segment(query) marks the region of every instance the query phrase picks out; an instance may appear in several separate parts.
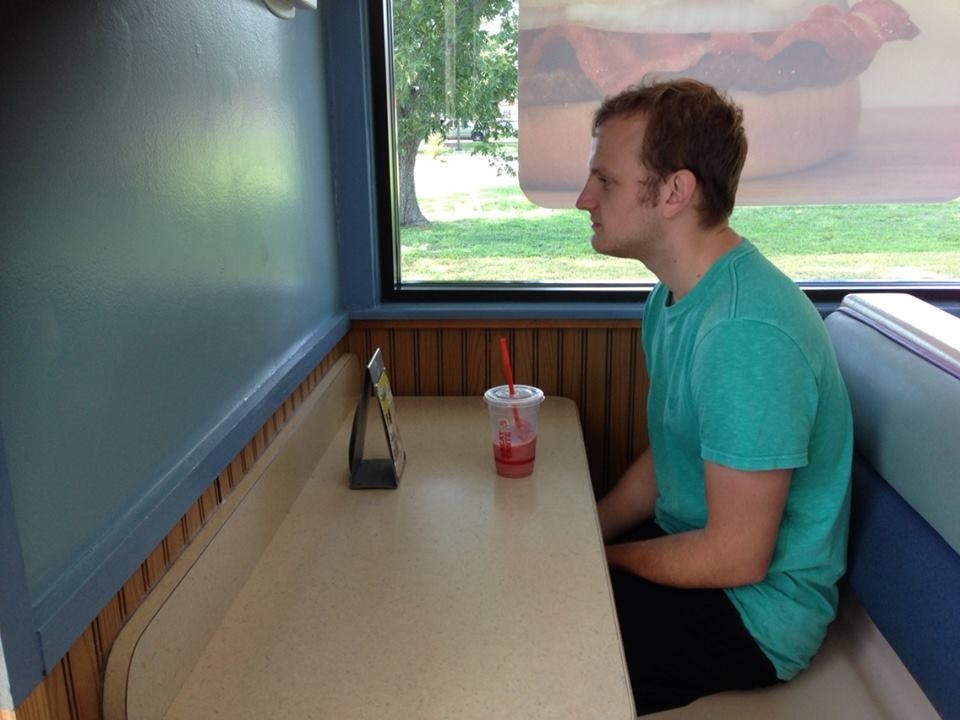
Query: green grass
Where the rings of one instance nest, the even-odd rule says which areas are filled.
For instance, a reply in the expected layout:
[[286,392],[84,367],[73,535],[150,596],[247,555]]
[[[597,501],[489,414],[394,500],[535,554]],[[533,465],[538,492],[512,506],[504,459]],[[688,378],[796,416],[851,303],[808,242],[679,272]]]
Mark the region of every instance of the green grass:
[[[437,193],[419,198],[422,211],[433,222],[425,227],[401,229],[402,278],[406,281],[649,281],[652,277],[640,263],[601,256],[592,251],[586,214],[573,210],[545,210],[528,202],[513,181],[461,192]],[[742,235],[749,238],[789,275],[800,280],[827,279],[866,280],[960,280],[960,201],[936,204],[748,207],[736,209],[730,224]]]

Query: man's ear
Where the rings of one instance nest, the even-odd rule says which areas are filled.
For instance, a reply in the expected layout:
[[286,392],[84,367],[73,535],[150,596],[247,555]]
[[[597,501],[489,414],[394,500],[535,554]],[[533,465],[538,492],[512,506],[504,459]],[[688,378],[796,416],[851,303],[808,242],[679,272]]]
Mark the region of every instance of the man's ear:
[[664,194],[663,207],[664,216],[668,218],[676,216],[692,204],[697,188],[696,176],[689,170],[681,169],[669,176],[663,190]]

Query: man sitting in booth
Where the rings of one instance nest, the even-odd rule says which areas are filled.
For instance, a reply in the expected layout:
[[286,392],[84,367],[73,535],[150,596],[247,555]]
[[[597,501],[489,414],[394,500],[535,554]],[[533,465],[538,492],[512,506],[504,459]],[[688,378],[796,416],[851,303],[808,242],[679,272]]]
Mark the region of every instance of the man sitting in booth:
[[728,225],[748,147],[740,108],[709,86],[689,79],[641,84],[605,100],[595,114],[589,176],[576,205],[590,214],[593,247],[600,253],[642,261],[659,279],[643,308],[642,340],[650,381],[647,411],[650,446],[597,504],[637,711],[642,714],[684,705],[701,696],[725,690],[763,687],[790,679],[810,662],[837,610],[839,580],[845,570],[850,494],[852,420],[848,397],[821,317],[802,290]]

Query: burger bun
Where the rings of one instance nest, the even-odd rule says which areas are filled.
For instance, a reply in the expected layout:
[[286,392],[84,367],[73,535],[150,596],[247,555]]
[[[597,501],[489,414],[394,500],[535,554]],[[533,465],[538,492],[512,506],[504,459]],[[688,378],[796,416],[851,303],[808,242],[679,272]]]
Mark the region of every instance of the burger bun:
[[[748,145],[748,153],[741,179],[747,180],[792,172],[818,164],[835,156],[848,147],[857,132],[861,108],[859,80],[854,77],[836,86],[822,87],[804,87],[768,94],[732,91],[729,97],[743,108]],[[573,103],[520,107],[519,178],[521,187],[531,200],[546,207],[569,207],[587,178],[592,134],[592,119],[598,103],[591,101]]]

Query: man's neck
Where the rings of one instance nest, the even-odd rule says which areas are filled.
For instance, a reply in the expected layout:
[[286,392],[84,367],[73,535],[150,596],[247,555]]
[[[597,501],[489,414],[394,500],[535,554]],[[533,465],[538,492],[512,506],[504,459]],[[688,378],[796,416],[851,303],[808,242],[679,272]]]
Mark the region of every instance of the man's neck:
[[660,258],[654,260],[648,265],[661,282],[669,288],[673,302],[678,301],[688,294],[720,257],[738,246],[741,241],[740,236],[725,224],[706,230],[702,229],[683,235],[664,246],[666,251]]

